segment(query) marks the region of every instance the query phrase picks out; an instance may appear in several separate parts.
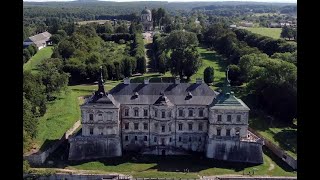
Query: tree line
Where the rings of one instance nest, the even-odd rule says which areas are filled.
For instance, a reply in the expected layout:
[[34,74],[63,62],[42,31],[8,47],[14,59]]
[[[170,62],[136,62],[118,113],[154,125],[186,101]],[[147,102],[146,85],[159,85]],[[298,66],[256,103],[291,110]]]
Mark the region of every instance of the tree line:
[[[238,30],[232,31],[222,24],[215,24],[211,26],[204,32],[201,40],[204,43],[226,57],[229,64],[229,72],[228,76],[231,81],[231,85],[240,85],[243,83],[247,83],[246,90],[255,104],[254,106],[262,109],[284,121],[291,122],[297,115],[297,90],[297,67],[295,66],[296,60],[296,51],[293,51],[294,48],[284,48],[289,45],[284,41],[275,40],[260,36],[256,36],[249,33],[250,38],[245,36],[242,37],[240,36],[248,32],[246,31]],[[249,42],[254,46],[253,42],[259,43],[261,39],[265,39],[263,48],[261,44],[257,47],[250,47]],[[258,47],[268,52],[269,54],[260,51]]]
[[37,130],[39,118],[43,116],[46,112],[47,108],[47,103],[55,99],[57,95],[67,87],[69,75],[62,70],[62,59],[50,58],[45,60],[38,65],[38,72],[34,73],[30,71],[24,71],[23,74],[23,149],[26,153],[31,147],[35,137],[37,136]]

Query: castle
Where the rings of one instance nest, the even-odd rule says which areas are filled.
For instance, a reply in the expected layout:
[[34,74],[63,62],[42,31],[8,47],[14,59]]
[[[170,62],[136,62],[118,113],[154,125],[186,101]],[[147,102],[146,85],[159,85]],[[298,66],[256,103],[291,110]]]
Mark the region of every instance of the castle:
[[148,79],[144,79],[144,83],[131,83],[129,78],[125,78],[123,83],[119,84],[107,93],[104,88],[102,74],[98,84],[98,90],[81,105],[82,127],[82,134],[69,139],[70,146],[69,153],[69,160],[77,160],[119,156],[128,151],[134,151],[142,154],[165,155],[180,155],[191,154],[194,152],[204,153],[207,158],[212,158],[221,160],[256,163],[263,163],[262,149],[263,141],[248,131],[248,125],[249,109],[244,102],[234,96],[233,92],[230,91],[230,86],[227,77],[222,92],[213,91],[207,84],[203,83],[201,79],[197,79],[195,83],[182,83],[177,78],[174,83],[150,83]]

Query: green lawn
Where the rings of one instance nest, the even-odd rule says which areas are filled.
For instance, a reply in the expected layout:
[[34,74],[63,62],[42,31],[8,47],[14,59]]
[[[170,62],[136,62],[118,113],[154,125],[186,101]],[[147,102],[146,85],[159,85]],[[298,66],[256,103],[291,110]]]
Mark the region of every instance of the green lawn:
[[196,80],[196,78],[204,78],[203,73],[205,69],[205,68],[210,66],[214,68],[214,86],[221,87],[222,87],[222,83],[224,82],[225,77],[225,73],[227,65],[227,63],[225,59],[214,51],[208,50],[206,48],[202,47],[199,47],[197,48],[201,56],[202,61],[202,65],[197,72],[197,73],[192,76],[191,77],[191,82],[195,82]]
[[65,132],[78,120],[80,119],[80,111],[78,98],[78,94],[70,90],[65,91],[67,92],[61,92],[57,99],[47,104],[47,111],[44,116],[39,118],[38,133],[36,140],[37,144],[41,149],[45,149],[49,144],[56,140],[60,139]]
[[259,34],[265,36],[271,37],[276,39],[280,39],[280,35],[282,30],[281,28],[264,28],[258,27],[260,28],[245,28],[248,30],[254,33]]
[[[113,172],[129,175],[136,177],[142,178],[146,177],[151,178],[197,178],[200,176],[207,176],[227,174],[235,174],[239,175],[246,174],[256,168],[255,175],[285,176],[296,176],[296,172],[286,166],[278,159],[274,160],[270,158],[273,156],[268,150],[264,149],[264,163],[260,165],[252,165],[241,163],[224,162],[222,161],[212,160],[204,158],[199,158],[199,156],[187,157],[180,157],[178,156],[174,157],[166,156],[168,157],[146,156],[137,157],[135,161],[127,157],[106,159],[102,160],[82,163],[77,163],[67,166],[66,169],[93,170],[110,173]],[[184,169],[189,168],[189,173],[184,173]]]
[[32,57],[30,59],[27,63],[24,64],[23,69],[26,70],[32,70],[32,71],[36,70],[36,66],[41,63],[42,60],[50,58],[53,52],[53,48],[52,46],[48,46],[48,47],[43,48],[40,50]]
[[297,158],[297,129],[287,124],[279,123],[279,121],[275,120],[272,121],[266,117],[262,115],[255,115],[251,117],[249,121],[249,125],[258,132],[265,138],[269,140],[286,151],[288,154],[296,158]]

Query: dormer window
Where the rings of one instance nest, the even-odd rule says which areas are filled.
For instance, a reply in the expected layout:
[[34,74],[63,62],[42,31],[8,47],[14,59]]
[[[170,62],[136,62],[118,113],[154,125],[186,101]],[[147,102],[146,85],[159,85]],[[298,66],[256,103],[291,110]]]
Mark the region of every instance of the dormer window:
[[134,92],[133,97],[134,98],[138,98],[139,95],[138,92]]

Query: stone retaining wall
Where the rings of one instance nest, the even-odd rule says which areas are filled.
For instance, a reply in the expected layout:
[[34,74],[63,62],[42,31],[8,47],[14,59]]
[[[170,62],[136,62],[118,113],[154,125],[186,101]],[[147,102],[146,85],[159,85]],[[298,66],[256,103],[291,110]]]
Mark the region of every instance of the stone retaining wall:
[[33,165],[40,165],[44,163],[49,155],[57,149],[65,140],[69,138],[69,136],[73,134],[76,129],[78,129],[79,126],[80,128],[81,122],[79,119],[70,129],[65,132],[61,138],[50,147],[44,151],[39,151],[35,153],[28,156],[25,156],[24,159],[28,160],[29,163]]
[[269,149],[276,155],[289,165],[291,167],[295,170],[297,169],[297,160],[288,154],[281,148],[275,145],[270,141],[264,138],[262,135],[251,128],[249,126],[248,130],[249,130],[257,136],[264,140],[265,146]]

